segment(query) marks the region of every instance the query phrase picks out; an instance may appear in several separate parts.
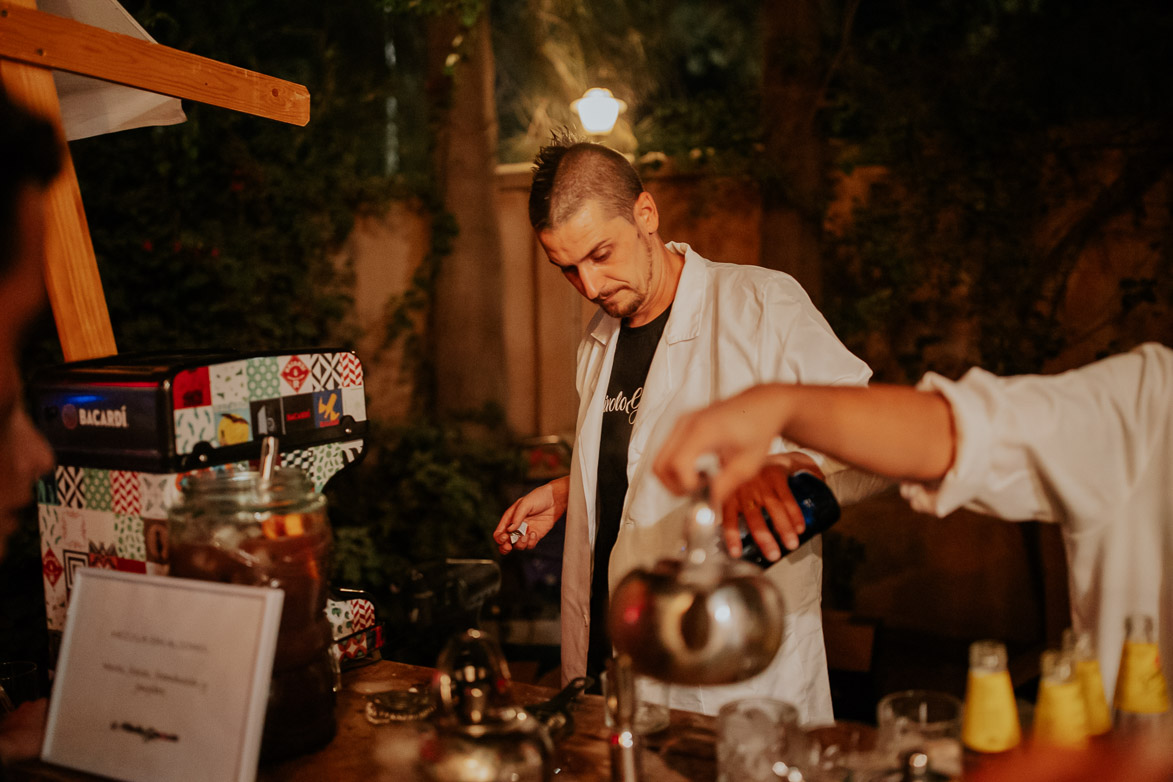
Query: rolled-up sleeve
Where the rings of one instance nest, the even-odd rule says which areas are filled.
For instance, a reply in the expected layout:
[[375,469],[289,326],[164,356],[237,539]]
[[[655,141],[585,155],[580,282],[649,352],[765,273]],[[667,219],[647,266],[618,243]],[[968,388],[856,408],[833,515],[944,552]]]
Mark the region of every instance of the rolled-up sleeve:
[[927,373],[918,385],[918,390],[939,392],[950,404],[956,436],[953,463],[945,476],[936,483],[902,482],[901,494],[917,512],[944,516],[962,507],[1008,519],[1053,520],[1053,514],[1029,461],[1029,453],[1006,442],[999,430],[1015,427],[1012,419],[1021,413],[1008,404],[1002,379],[977,367],[970,370],[960,381],[954,382],[934,373]]
[[943,516],[961,507],[1011,520],[1077,520],[1080,527],[1099,526],[1126,500],[1162,442],[1169,414],[1170,380],[1173,375],[1173,350],[1152,343],[1057,376],[1026,375],[1002,378],[975,367],[956,383],[929,372],[917,388],[942,394],[951,407],[956,436],[954,463],[938,483],[903,483],[901,493],[917,511]]

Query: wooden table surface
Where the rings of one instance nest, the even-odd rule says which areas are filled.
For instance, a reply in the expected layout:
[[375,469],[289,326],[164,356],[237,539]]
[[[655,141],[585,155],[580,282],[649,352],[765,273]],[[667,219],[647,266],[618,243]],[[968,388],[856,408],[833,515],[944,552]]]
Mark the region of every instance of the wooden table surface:
[[[389,690],[407,689],[414,685],[428,687],[433,669],[383,661],[344,673],[337,706],[338,732],[330,745],[313,754],[260,767],[257,779],[266,782],[319,782],[330,781],[411,782],[403,770],[420,735],[420,728],[412,723],[373,725],[366,718],[367,694]],[[714,718],[673,710],[669,729],[648,738],[644,754],[644,779],[666,782],[689,780],[713,780],[716,776],[714,749]],[[559,778],[585,782],[610,781],[608,731],[603,722],[603,699],[596,695],[580,695],[572,712],[576,731],[556,746],[555,755]],[[38,762],[24,764],[11,770],[13,779],[43,782],[79,782],[101,778]],[[514,698],[522,705],[544,701],[556,693],[553,689],[517,683],[513,685]]]

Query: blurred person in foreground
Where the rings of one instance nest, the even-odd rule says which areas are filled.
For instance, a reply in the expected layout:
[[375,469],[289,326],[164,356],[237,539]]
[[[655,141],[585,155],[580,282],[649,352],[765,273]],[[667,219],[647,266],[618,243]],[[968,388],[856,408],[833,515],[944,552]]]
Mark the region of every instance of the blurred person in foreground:
[[[46,189],[60,168],[59,143],[49,123],[35,118],[11,102],[0,90],[0,284],[0,558],[5,554],[7,538],[17,527],[19,510],[32,503],[35,481],[53,468],[53,456],[47,443],[33,425],[25,408],[18,364],[24,333],[45,304],[43,277]],[[47,700],[41,699],[25,703],[0,719],[0,777],[4,766],[14,761],[36,757],[40,754]]]
[[999,377],[975,367],[956,383],[929,372],[915,388],[877,385],[863,390],[765,384],[682,418],[656,457],[654,471],[671,491],[689,492],[700,480],[694,464],[701,453],[716,453],[721,466],[710,487],[718,499],[757,468],[776,434],[846,462],[902,482],[901,493],[917,511],[943,516],[961,507],[1010,520],[1036,520],[1060,523],[1066,550],[1073,627],[1092,632],[1107,694],[1113,694],[1124,638],[1125,616],[1139,613],[1154,616],[1165,680],[1173,680],[1173,349],[1152,342],[1060,375]]
[[[530,222],[550,261],[582,296],[599,307],[579,345],[576,382],[579,404],[571,472],[527,494],[506,511],[493,534],[501,552],[533,547],[566,512],[562,581],[562,680],[599,673],[612,651],[606,623],[609,592],[628,571],[680,555],[685,505],[651,477],[651,459],[679,414],[766,381],[864,386],[871,374],[867,366],[844,347],[798,283],[790,275],[756,266],[712,263],[686,244],[663,241],[657,204],[626,157],[602,145],[558,137],[537,156],[529,200]],[[766,571],[786,600],[786,638],[768,669],[744,683],[715,687],[670,687],[671,707],[712,714],[728,701],[756,694],[792,701],[806,720],[831,721],[832,709],[821,622],[821,542],[815,539],[799,547],[791,534],[782,542],[795,552]],[[726,520],[742,514],[769,560],[779,559],[780,548],[763,526],[762,507],[773,517],[802,516],[787,486],[787,475],[800,468],[819,472],[822,456],[798,452],[779,440],[724,504]],[[864,489],[854,480],[860,473],[840,469],[831,479],[845,502]],[[528,531],[513,544],[509,537],[525,522]]]

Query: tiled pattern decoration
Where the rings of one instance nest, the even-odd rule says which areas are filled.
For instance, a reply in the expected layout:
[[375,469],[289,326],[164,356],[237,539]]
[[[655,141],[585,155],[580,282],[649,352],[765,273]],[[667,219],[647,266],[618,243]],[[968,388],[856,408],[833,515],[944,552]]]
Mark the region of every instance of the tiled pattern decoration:
[[[75,573],[78,567],[101,567],[131,572],[161,574],[167,573],[167,511],[181,496],[180,482],[188,473],[160,474],[62,465],[37,487],[47,621],[51,636],[60,639]],[[351,353],[322,353],[244,359],[178,373],[172,384],[177,454],[188,454],[202,440],[215,447],[246,442],[272,433],[278,436],[337,425],[344,414],[362,422],[366,416],[361,363]],[[281,454],[281,465],[303,468],[319,491],[337,471],[357,459],[365,445],[361,439],[327,443]],[[348,602],[330,605],[348,620],[335,623],[338,655],[346,644],[351,657],[362,657],[376,649],[375,639],[366,639],[367,632],[376,622],[362,623],[365,613]],[[219,471],[248,470],[248,462],[236,462],[210,468]]]
[[[167,572],[166,522],[167,510],[180,496],[179,484],[185,473],[158,474],[76,467],[57,466],[53,484],[43,480],[38,508],[48,629],[52,632],[62,631],[75,572],[78,567],[96,567],[140,573],[163,574]],[[247,461],[214,468],[219,470],[248,469]]]
[[374,604],[368,599],[359,597],[346,600],[330,601],[327,607],[327,615],[332,625],[333,635],[336,642],[332,650],[333,655],[343,669],[350,667],[375,654],[376,650],[383,645],[382,627],[377,619]]
[[237,444],[270,435],[280,436],[338,425],[345,414],[357,421],[366,420],[362,368],[356,357],[349,353],[316,353],[251,358],[180,372],[172,383],[176,452],[183,455],[192,453],[197,443],[205,442],[214,447]]

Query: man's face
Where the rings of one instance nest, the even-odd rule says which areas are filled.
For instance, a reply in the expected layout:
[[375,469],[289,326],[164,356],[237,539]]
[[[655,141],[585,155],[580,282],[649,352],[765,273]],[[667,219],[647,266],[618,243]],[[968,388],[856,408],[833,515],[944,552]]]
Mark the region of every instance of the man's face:
[[0,558],[4,554],[7,538],[16,527],[18,510],[32,502],[34,481],[52,469],[53,459],[49,446],[33,425],[24,407],[18,366],[20,346],[26,329],[44,304],[43,275],[44,203],[43,191],[31,187],[26,189],[19,200],[17,254],[13,264],[0,274]]
[[537,236],[550,261],[557,266],[581,295],[601,307],[608,315],[618,318],[630,318],[638,314],[648,304],[654,270],[654,241],[634,224],[617,216],[607,217],[597,201],[588,201],[577,213],[557,227],[543,231]]

